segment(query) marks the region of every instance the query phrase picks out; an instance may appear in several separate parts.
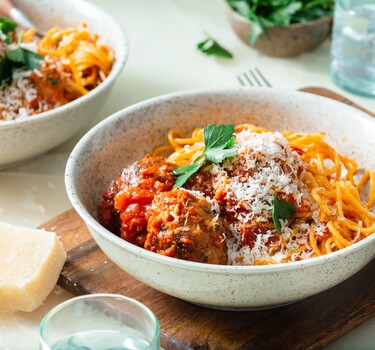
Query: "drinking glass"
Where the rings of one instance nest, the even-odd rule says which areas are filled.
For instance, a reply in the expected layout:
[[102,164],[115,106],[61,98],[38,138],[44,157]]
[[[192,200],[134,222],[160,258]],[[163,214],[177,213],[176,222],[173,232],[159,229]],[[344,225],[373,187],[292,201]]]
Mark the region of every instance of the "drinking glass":
[[359,95],[372,97],[375,96],[375,0],[336,0],[335,5],[331,54],[330,74],[332,79],[337,85],[346,90]]
[[118,294],[92,294],[73,298],[58,305],[45,315],[40,326],[40,350],[160,350],[159,325],[157,318],[145,305],[133,299]]

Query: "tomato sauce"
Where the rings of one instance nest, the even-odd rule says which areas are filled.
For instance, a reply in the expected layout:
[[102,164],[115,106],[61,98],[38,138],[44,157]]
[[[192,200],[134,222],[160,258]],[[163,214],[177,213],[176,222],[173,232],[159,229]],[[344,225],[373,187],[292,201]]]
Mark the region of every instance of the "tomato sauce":
[[173,175],[171,171],[178,166],[168,162],[162,157],[152,157],[148,155],[141,160],[123,169],[121,173],[114,182],[103,195],[103,200],[99,205],[99,220],[106,228],[120,236],[124,239],[143,248],[147,233],[147,218],[149,207],[155,195],[158,193],[171,190],[174,183]]

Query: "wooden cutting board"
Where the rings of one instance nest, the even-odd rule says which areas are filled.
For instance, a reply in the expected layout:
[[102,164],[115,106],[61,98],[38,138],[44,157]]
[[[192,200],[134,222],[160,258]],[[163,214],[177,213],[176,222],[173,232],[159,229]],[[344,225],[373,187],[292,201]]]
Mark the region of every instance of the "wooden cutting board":
[[[61,238],[67,253],[67,260],[59,279],[58,284],[75,295],[94,293],[118,293],[137,299],[149,307],[155,314],[159,320],[161,328],[161,346],[167,350],[188,350],[193,349],[206,350],[210,349],[221,350],[267,350],[271,349],[304,350],[321,349],[375,315],[375,259],[357,274],[335,287],[294,304],[271,310],[239,312],[214,310],[193,305],[155,290],[138,281],[124,272],[110,261],[92,239],[83,222],[75,211],[72,209],[42,224],[41,228],[55,231]],[[317,88],[304,88],[303,90],[339,100],[349,104],[355,105],[343,97],[325,89]]]

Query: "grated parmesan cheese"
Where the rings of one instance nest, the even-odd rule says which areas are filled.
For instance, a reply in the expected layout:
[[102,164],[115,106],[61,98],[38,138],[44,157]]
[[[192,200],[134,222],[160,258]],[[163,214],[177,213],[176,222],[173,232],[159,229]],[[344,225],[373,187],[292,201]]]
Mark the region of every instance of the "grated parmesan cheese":
[[[316,232],[320,235],[324,235],[325,225],[319,221],[319,213],[315,202],[301,180],[305,166],[298,154],[290,149],[287,141],[281,133],[275,132],[256,133],[249,130],[244,130],[236,135],[236,142],[238,146],[238,152],[234,158],[226,160],[220,165],[215,164],[209,170],[215,195],[223,198],[221,209],[233,218],[233,222],[229,225],[233,236],[227,239],[228,257],[228,265],[252,265],[258,260],[271,259],[276,262],[282,262],[291,250],[296,250],[302,246],[306,246],[305,250],[292,256],[292,260],[308,259],[313,254],[313,250],[309,245],[310,224],[301,225],[296,232],[289,229],[287,220],[281,220],[281,243],[272,253],[272,248],[277,234],[275,229],[265,229],[269,226],[274,227],[272,223],[272,210],[275,194],[281,194],[298,206],[307,205],[312,212]],[[254,236],[251,245],[244,243],[246,232],[251,232]],[[199,183],[199,188],[203,188],[203,184]],[[203,182],[202,178],[197,181]]]
[[230,192],[234,197],[238,203],[238,207],[244,206],[251,209],[254,215],[267,215],[272,208],[274,196],[277,191],[282,190],[285,194],[292,195],[296,201],[297,205],[299,205],[303,196],[309,193],[301,189],[297,173],[297,169],[304,168],[304,165],[296,155],[292,153],[285,138],[279,133],[266,133],[258,134],[245,130],[237,135],[237,142],[239,143],[238,158],[237,162],[242,163],[246,172],[233,178],[230,185]]

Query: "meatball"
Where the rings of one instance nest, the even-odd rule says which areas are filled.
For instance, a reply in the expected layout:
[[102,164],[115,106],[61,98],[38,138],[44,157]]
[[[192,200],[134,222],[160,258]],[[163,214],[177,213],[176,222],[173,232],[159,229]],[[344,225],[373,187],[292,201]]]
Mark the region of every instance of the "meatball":
[[172,171],[178,166],[169,162],[163,157],[152,157],[149,154],[142,159],[123,169],[121,173],[103,195],[103,200],[98,207],[99,222],[112,232],[120,236],[124,239],[132,243],[143,247],[147,233],[147,221],[146,216],[148,208],[151,204],[156,193],[172,190],[174,182]]
[[226,203],[225,198],[226,188],[230,180],[229,179],[226,170],[220,166],[216,164],[212,164],[204,168],[190,178],[184,186],[186,188],[193,191],[197,191],[203,193],[204,195],[214,199],[218,202],[221,210],[223,210]]
[[181,189],[173,189],[172,191],[160,193],[154,197],[149,213],[147,229],[148,233],[145,244],[145,249],[164,255],[191,261],[214,264],[227,264],[227,248],[225,240],[229,233],[224,223],[218,214],[218,206],[213,208],[213,203],[198,192]]

